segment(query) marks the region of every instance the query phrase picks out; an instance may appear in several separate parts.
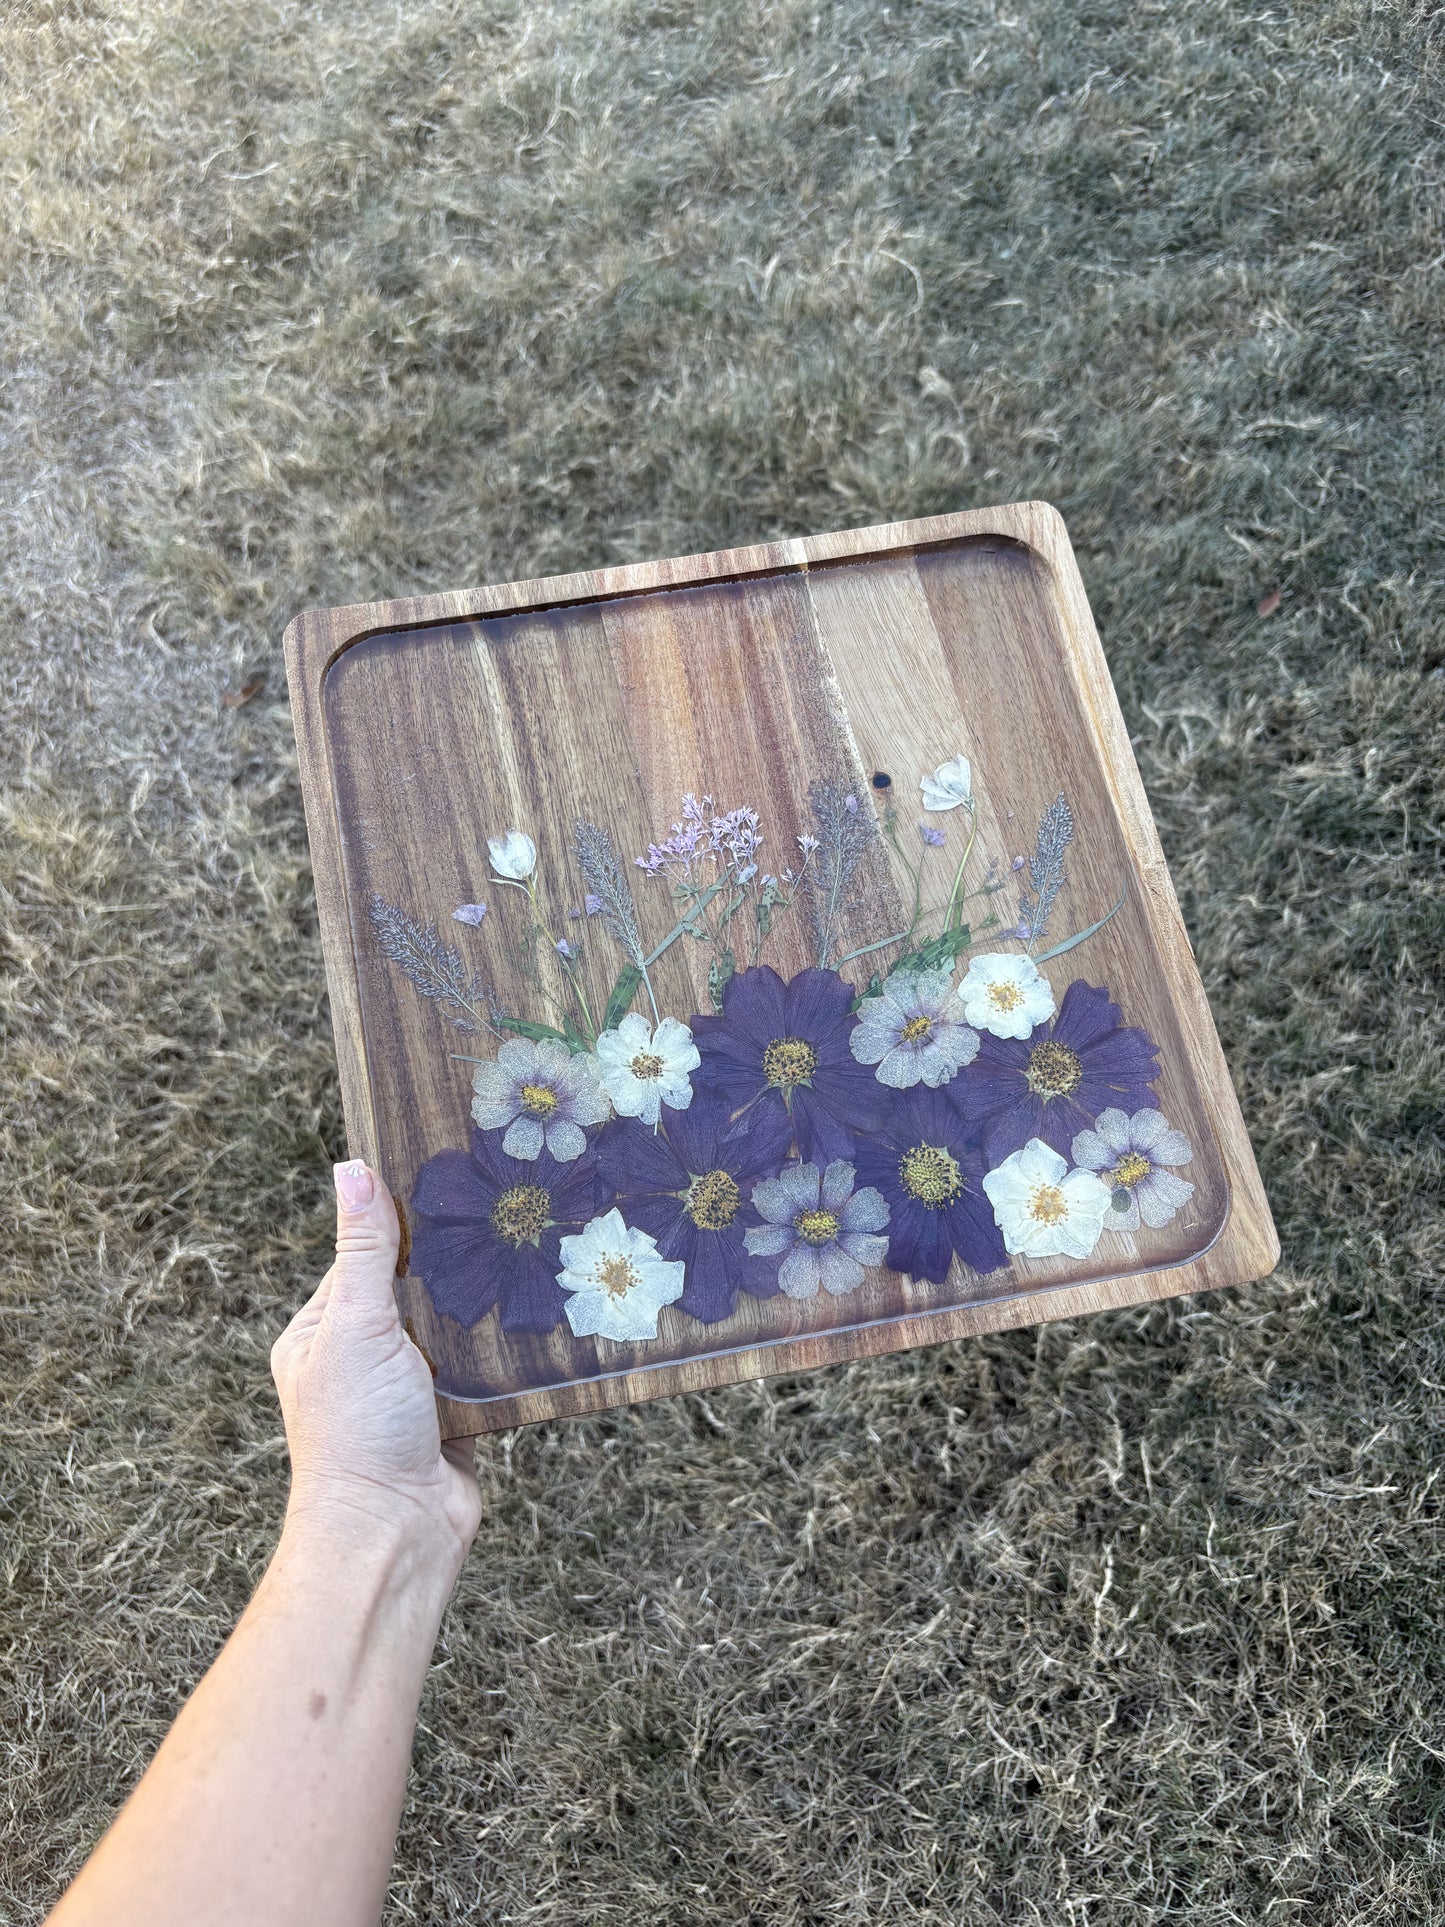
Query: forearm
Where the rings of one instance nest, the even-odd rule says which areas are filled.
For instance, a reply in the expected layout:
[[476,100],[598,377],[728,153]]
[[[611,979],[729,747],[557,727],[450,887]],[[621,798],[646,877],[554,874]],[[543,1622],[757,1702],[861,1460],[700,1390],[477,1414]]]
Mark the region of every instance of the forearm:
[[370,1927],[380,1915],[403,1796],[417,1703],[461,1549],[422,1523],[379,1530],[375,1517],[333,1510],[325,1514],[293,1514],[256,1596],[97,1852],[52,1918],[55,1927],[197,1927]]

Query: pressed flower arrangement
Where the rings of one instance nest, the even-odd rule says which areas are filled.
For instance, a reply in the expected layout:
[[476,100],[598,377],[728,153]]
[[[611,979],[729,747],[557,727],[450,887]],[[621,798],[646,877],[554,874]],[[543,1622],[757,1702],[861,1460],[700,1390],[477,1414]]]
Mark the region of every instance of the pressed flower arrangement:
[[1236,1281],[1268,1268],[1269,1219],[1065,540],[1047,511],[1023,508],[420,602],[305,617],[287,640],[352,1152],[378,1161],[405,1215],[403,1315],[434,1366],[447,1430],[485,1429],[1036,1318]]
[[[439,1152],[416,1175],[410,1264],[441,1312],[465,1325],[496,1315],[504,1330],[652,1344],[663,1312],[715,1327],[736,1316],[740,1297],[847,1298],[874,1266],[941,1283],[955,1264],[985,1278],[1022,1257],[1090,1258],[1102,1240],[1165,1227],[1192,1195],[1190,1141],[1154,1107],[1160,1051],[1103,987],[1075,974],[1083,950],[1123,905],[1052,945],[1047,939],[1076,831],[1062,792],[1045,809],[1031,856],[1006,872],[980,849],[970,761],[961,753],[917,777],[914,823],[892,802],[878,810],[861,783],[819,779],[808,792],[813,822],[774,872],[761,809],[688,793],[668,834],[627,863],[597,823],[575,822],[572,876],[546,879],[532,835],[512,825],[487,838],[493,890],[519,893],[524,915],[509,925],[482,900],[455,906],[473,958],[378,895],[370,914],[380,950],[463,1031],[492,1042],[492,1054],[449,1053],[472,1073],[471,1145]],[[839,919],[862,855],[881,837],[914,875],[912,918],[883,939],[839,953]],[[703,946],[711,1010],[661,1011],[652,972],[675,943]],[[510,943],[535,1001],[513,1013],[488,989],[487,945]],[[786,918],[804,918],[814,961],[784,979],[768,955]],[[949,817],[960,823],[942,917],[925,917],[922,866],[947,859]],[[614,952],[612,990],[600,1011],[588,1000],[579,966],[594,942]]]

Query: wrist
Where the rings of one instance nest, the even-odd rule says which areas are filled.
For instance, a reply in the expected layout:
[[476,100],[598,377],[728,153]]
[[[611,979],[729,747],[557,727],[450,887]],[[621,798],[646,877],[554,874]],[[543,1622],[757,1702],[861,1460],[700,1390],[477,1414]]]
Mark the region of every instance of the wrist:
[[388,1588],[413,1594],[420,1600],[435,1599],[438,1617],[455,1583],[467,1548],[442,1512],[406,1495],[357,1482],[295,1480],[288,1502],[277,1556],[289,1563],[369,1571]]

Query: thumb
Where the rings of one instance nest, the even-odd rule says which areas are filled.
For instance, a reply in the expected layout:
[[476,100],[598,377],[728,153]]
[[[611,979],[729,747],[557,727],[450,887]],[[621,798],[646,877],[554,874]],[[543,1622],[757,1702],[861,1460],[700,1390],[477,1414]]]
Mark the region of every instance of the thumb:
[[337,1207],[336,1255],[327,1302],[329,1307],[389,1312],[396,1319],[394,1288],[399,1245],[399,1228],[395,1207],[383,1180],[359,1159],[334,1166]]

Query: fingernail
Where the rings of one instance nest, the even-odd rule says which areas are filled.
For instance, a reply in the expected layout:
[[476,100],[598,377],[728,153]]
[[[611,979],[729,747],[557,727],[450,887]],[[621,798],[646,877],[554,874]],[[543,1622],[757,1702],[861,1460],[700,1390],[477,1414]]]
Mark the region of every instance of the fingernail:
[[374,1193],[372,1173],[362,1159],[334,1165],[335,1188],[343,1211],[356,1212],[363,1210],[371,1203]]

